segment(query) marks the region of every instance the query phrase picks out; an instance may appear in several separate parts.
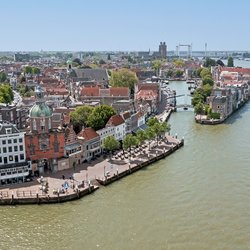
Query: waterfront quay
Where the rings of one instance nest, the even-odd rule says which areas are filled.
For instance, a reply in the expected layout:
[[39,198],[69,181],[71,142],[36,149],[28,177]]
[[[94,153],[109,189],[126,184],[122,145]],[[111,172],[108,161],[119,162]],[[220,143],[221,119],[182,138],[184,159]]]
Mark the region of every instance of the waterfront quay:
[[82,164],[74,169],[70,169],[49,174],[42,176],[31,182],[27,183],[16,184],[15,186],[9,186],[0,190],[0,205],[31,204],[44,204],[64,202],[78,199],[95,191],[102,185],[106,185],[111,183],[159,160],[164,158],[177,150],[184,145],[184,139],[180,140],[175,137],[167,135],[167,136],[157,142],[158,141],[153,141],[145,143],[139,148],[135,148],[129,152],[124,151],[120,151],[114,155],[105,159],[99,158],[91,162]]

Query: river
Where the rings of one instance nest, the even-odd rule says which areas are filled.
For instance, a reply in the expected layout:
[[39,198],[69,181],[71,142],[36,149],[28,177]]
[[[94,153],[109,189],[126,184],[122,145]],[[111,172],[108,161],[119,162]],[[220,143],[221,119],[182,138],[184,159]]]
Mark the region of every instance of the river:
[[[117,182],[107,187],[100,188],[97,192],[82,199],[70,203],[51,205],[33,205],[9,207],[0,207],[1,220],[0,233],[1,237],[0,250],[11,249],[125,249],[189,249],[193,250],[208,249],[250,249],[250,135],[249,131],[250,117],[250,106],[248,102],[244,107],[227,120],[225,124],[214,126],[199,125],[194,122],[194,114],[189,111],[181,111],[172,114],[170,121],[172,134],[185,137],[185,146],[165,159]],[[187,85],[183,82],[172,82],[170,86],[180,92],[186,91]]]

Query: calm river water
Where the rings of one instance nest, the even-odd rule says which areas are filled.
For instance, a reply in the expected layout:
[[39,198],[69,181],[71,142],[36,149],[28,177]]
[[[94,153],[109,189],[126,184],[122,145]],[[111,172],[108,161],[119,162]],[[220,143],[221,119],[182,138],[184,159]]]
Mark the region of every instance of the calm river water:
[[[1,220],[0,229],[0,249],[136,249],[189,249],[194,250],[209,249],[250,249],[250,135],[249,131],[250,117],[250,103],[248,103],[224,124],[216,126],[203,126],[195,123],[193,113],[189,111],[181,111],[173,114],[170,121],[172,128],[171,133],[185,138],[185,146],[175,153],[167,158],[107,187],[102,188],[93,194],[80,200],[69,203],[54,205],[0,207]],[[187,85],[182,82],[174,82],[169,85],[177,90],[177,94],[187,90]]]

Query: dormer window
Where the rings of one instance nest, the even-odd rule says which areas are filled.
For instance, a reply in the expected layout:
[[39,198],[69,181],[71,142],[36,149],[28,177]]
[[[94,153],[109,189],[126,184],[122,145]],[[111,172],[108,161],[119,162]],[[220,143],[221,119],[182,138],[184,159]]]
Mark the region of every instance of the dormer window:
[[6,128],[6,134],[11,134],[12,133],[11,128]]

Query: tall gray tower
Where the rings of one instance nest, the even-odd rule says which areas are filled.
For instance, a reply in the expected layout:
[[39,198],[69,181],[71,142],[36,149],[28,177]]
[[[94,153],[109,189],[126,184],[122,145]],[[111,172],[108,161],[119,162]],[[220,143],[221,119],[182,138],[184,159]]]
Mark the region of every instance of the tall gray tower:
[[167,55],[167,47],[165,42],[160,42],[159,48],[159,52],[160,56],[162,59],[166,59]]

